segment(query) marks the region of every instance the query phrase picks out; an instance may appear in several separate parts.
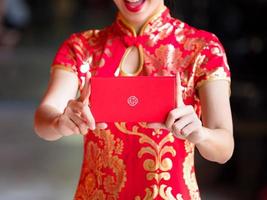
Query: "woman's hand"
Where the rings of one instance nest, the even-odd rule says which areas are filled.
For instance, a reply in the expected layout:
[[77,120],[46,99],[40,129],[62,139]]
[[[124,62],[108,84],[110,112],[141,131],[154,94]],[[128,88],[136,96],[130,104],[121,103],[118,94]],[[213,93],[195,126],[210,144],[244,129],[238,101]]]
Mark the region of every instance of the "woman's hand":
[[88,72],[85,80],[85,84],[83,89],[82,89],[80,97],[76,100],[69,100],[69,101],[63,113],[57,118],[56,123],[57,128],[62,135],[65,136],[69,136],[75,134],[80,134],[84,135],[88,133],[88,129],[93,130],[97,127],[97,128],[104,129],[107,127],[107,124],[103,123],[96,124],[93,116],[89,107],[90,103],[89,104],[89,99],[91,91],[90,82],[91,75],[90,72]]
[[199,94],[201,102],[202,112],[202,118],[204,126],[202,126],[202,123],[195,112],[192,106],[185,105],[182,98],[182,94],[180,78],[177,73],[177,107],[169,113],[165,124],[154,123],[147,126],[150,128],[165,128],[172,132],[175,137],[182,139],[186,139],[195,144],[201,155],[208,160],[220,163],[225,163],[230,159],[233,153],[234,147],[233,130],[229,96],[229,82],[223,80],[219,81],[215,81],[206,84],[199,88]]
[[198,143],[204,139],[204,133],[201,120],[198,117],[194,109],[191,105],[185,105],[182,96],[182,88],[179,73],[177,73],[176,79],[177,89],[177,93],[176,97],[177,103],[177,108],[174,109],[169,112],[167,119],[165,123],[166,124],[154,123],[149,123],[148,126],[150,128],[162,128],[167,129],[172,132],[175,137],[182,139],[187,139],[193,143]]

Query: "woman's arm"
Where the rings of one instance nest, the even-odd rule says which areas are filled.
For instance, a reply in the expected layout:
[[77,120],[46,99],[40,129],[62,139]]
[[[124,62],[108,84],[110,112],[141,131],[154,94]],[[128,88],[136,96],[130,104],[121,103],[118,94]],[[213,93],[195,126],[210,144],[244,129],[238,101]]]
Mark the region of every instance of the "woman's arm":
[[169,112],[167,119],[165,124],[153,123],[148,124],[148,127],[153,128],[163,128],[167,129],[173,133],[175,137],[182,139],[186,139],[195,144],[202,156],[208,160],[220,163],[224,163],[230,159],[233,153],[234,145],[232,119],[229,98],[229,82],[224,80],[220,80],[208,82],[202,86],[198,90],[202,108],[202,118],[203,124],[198,117],[194,109],[191,105],[185,105],[183,101],[181,82],[179,74],[177,74],[177,97],[176,97],[178,104],[176,108]]
[[34,128],[37,134],[42,138],[46,140],[57,140],[63,136],[67,136],[75,134],[87,134],[88,128],[93,129],[95,128],[95,124],[94,119],[92,115],[88,106],[88,98],[90,94],[89,81],[89,77],[86,83],[87,87],[82,93],[81,97],[77,100],[75,100],[78,89],[78,79],[75,73],[60,69],[54,69],[50,79],[48,88],[40,104],[35,113]]
[[202,113],[202,123],[199,119],[194,109],[191,105],[185,105],[182,98],[182,91],[180,78],[178,74],[177,79],[177,89],[178,87],[177,97],[178,103],[177,108],[170,112],[166,121],[166,126],[177,138],[186,139],[195,144],[202,156],[208,160],[220,163],[224,163],[230,159],[233,153],[234,145],[233,134],[232,119],[229,98],[229,82],[224,80],[220,80],[208,82],[202,86],[198,90],[201,103]]
[[[209,160],[218,162],[219,163],[224,163],[230,159],[233,153],[234,147],[233,128],[231,111],[229,97],[229,82],[221,80],[222,81],[214,81],[208,82],[199,88],[199,95],[201,103],[202,111],[202,119],[203,127],[201,132],[203,138],[200,142],[196,143],[196,146],[203,157]],[[190,141],[190,137],[194,137],[194,135],[188,137]]]

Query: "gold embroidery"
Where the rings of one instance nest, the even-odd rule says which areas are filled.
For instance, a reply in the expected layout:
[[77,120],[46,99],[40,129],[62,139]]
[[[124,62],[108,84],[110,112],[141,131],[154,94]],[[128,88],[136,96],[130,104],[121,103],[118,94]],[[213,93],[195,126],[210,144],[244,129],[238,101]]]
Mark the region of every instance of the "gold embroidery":
[[84,31],[82,34],[84,38],[88,40],[90,38],[93,36],[94,32],[93,30],[87,30],[89,31]]
[[[115,123],[115,126],[122,132],[126,134],[140,136],[139,142],[142,144],[146,144],[150,145],[141,148],[138,153],[138,158],[142,158],[145,155],[150,155],[150,158],[148,158],[144,161],[143,166],[147,173],[146,177],[148,181],[156,180],[156,184],[151,185],[150,188],[145,189],[146,194],[143,200],[149,200],[154,199],[159,196],[160,197],[167,200],[182,200],[181,194],[178,194],[175,199],[171,192],[172,188],[166,185],[162,184],[162,180],[168,181],[171,177],[170,172],[173,166],[172,160],[168,157],[164,157],[169,154],[173,157],[176,156],[176,150],[170,145],[167,143],[173,143],[174,139],[173,134],[169,133],[158,143],[157,143],[151,138],[146,134],[139,132],[139,128],[137,125],[132,127],[132,130],[126,128],[126,123],[122,122],[123,123]],[[135,200],[139,200],[143,199],[139,196],[135,196]],[[145,126],[144,123],[140,125]]]
[[185,30],[187,29],[184,29],[185,25],[185,24],[179,21],[178,21],[176,26],[177,28],[176,27],[175,33],[176,41],[179,43],[184,43],[185,35]]
[[[163,184],[159,186],[159,187],[155,185],[151,186],[151,190],[150,188],[146,188],[145,193],[146,191],[146,196],[142,199],[145,200],[150,200],[155,199],[160,193],[160,197],[165,200],[184,200],[181,194],[177,194],[175,198],[172,193],[172,188],[170,187],[167,188],[167,185]],[[141,200],[141,198],[142,197],[139,196],[135,197],[135,200]]]
[[226,55],[224,50],[222,46],[219,46],[221,45],[217,42],[211,41],[210,44],[214,46],[211,50],[211,52],[213,55],[223,57],[224,62],[225,66],[228,70],[230,69],[228,63]]
[[204,71],[203,73],[204,70],[200,67],[203,62],[205,62],[206,58],[207,59],[205,55],[198,54],[200,55],[196,56],[193,67],[193,71],[194,69],[193,73],[195,73],[195,76],[199,76],[198,77],[203,75]]
[[148,26],[146,29],[145,34],[146,32],[149,36],[149,40],[146,43],[147,46],[151,47],[158,43],[159,40],[163,40],[163,39],[168,37],[172,32],[174,28],[174,26],[172,26],[172,24],[165,22],[164,23],[160,17],[158,20],[153,23],[153,26]]
[[222,68],[224,67],[220,67],[210,73],[206,75],[205,79],[202,80],[197,83],[196,87],[197,89],[199,88],[206,83],[210,81],[219,80],[224,80],[229,82],[230,84],[230,77],[228,77],[224,69]]
[[103,57],[99,60],[101,61],[97,64],[99,64],[99,68],[102,68],[105,64],[105,59]]
[[163,133],[163,131],[159,128],[155,129],[154,128],[154,132],[153,130],[152,135],[157,137],[158,139]]
[[[94,70],[96,70],[103,67],[106,63],[105,55],[107,58],[111,58],[113,55],[112,51],[111,51],[110,47],[112,44],[112,38],[107,38],[106,34],[109,32],[108,28],[102,30],[101,31],[99,30],[90,31],[89,33],[86,32],[82,35],[87,38],[89,46],[91,47],[93,51],[91,52],[87,50],[86,50],[83,52],[92,53],[92,59],[91,68]],[[90,36],[90,38],[87,37]]]
[[159,74],[157,75],[162,75],[164,76],[172,74],[176,74],[177,70],[177,67],[181,66],[181,61],[183,61],[182,57],[182,53],[179,49],[175,49],[175,47],[171,44],[167,44],[169,45],[162,45],[158,48],[156,49],[154,54],[150,54],[149,50],[145,52],[146,59],[145,60],[146,67],[148,71],[149,74],[152,74],[156,72]]
[[[115,200],[119,198],[119,193],[125,185],[126,179],[126,174],[125,163],[124,165],[123,160],[118,157],[123,151],[123,144],[122,140],[118,139],[114,140],[114,135],[108,130],[102,130],[98,129],[92,133],[98,138],[98,142],[90,141],[88,142],[85,154],[84,169],[77,192],[75,196],[75,200],[88,200],[95,199],[100,200],[111,199]],[[106,173],[106,169],[111,170],[113,174]]]
[[113,53],[109,50],[111,49],[107,48],[104,50],[104,52],[107,56],[111,58],[113,55]]
[[188,188],[191,200],[200,200],[199,192],[198,187],[195,176],[194,167],[194,145],[187,140],[185,140],[185,150],[187,154],[187,155],[183,164],[183,177],[185,181],[185,183]]

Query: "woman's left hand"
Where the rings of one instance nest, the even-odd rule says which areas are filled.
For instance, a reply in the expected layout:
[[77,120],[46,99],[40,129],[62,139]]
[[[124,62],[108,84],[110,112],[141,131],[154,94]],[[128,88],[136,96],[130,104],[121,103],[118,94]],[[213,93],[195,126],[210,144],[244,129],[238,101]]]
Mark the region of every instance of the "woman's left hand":
[[176,78],[177,90],[176,98],[177,104],[177,108],[174,109],[169,112],[167,119],[165,123],[166,124],[156,123],[148,123],[148,128],[159,128],[168,129],[177,138],[190,140],[189,141],[196,144],[200,142],[204,139],[204,133],[201,120],[198,117],[192,105],[185,105],[182,96],[182,91],[181,80],[178,72]]

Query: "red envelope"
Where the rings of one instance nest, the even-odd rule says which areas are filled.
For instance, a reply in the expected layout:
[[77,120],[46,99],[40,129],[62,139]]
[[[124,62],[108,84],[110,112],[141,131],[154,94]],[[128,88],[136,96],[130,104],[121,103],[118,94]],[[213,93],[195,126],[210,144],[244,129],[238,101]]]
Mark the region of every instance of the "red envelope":
[[97,122],[165,122],[169,111],[176,107],[176,81],[175,77],[165,76],[160,77],[139,76],[135,77],[91,77],[91,85],[90,108],[94,117]]

